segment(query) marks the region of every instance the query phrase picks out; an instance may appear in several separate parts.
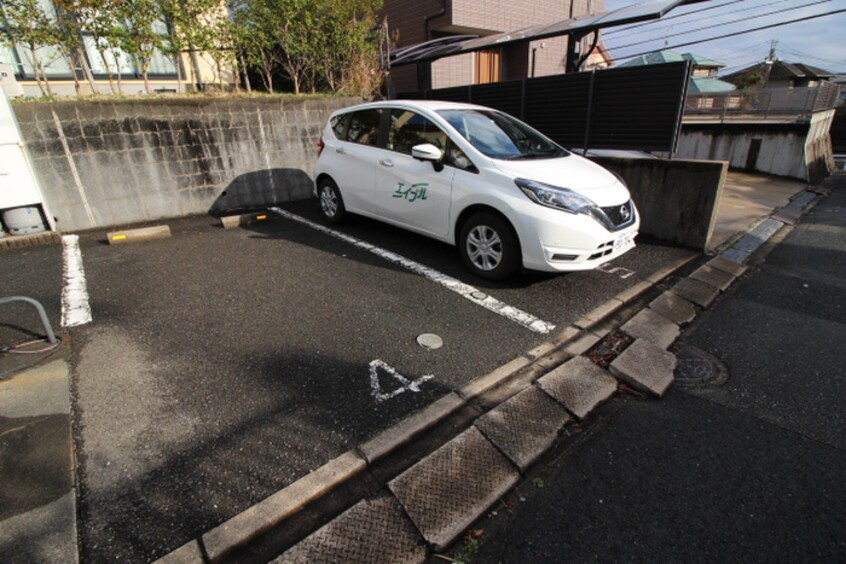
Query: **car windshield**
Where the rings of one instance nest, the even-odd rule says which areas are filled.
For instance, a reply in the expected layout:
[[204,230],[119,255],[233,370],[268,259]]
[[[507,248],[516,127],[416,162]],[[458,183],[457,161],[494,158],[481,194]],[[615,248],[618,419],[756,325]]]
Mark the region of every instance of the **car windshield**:
[[543,135],[517,119],[500,112],[488,110],[442,110],[437,112],[470,143],[486,156],[496,159],[514,160],[563,157],[569,155],[568,152]]

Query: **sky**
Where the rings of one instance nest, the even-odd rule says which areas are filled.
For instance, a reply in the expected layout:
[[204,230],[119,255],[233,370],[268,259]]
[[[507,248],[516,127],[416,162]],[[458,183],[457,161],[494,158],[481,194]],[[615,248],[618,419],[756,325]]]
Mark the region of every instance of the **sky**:
[[[710,0],[675,9],[656,22],[630,29],[625,26],[603,30],[603,41],[616,61],[623,62],[627,56],[662,49],[666,46],[680,53],[690,52],[714,59],[727,65],[721,74],[727,74],[765,60],[773,40],[778,42],[775,48],[776,58],[793,63],[803,63],[836,73],[846,74],[846,12],[717,40],[704,41],[713,37],[838,10],[846,10],[846,0]],[[644,2],[642,0],[605,0],[606,11]],[[673,48],[676,44],[701,41],[697,44]],[[764,15],[776,11],[781,13]]]

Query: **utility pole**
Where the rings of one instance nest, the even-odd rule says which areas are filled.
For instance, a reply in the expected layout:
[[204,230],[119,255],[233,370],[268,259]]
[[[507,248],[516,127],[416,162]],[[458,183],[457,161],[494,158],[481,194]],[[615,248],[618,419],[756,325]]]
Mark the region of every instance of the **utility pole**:
[[778,40],[771,40],[769,52],[765,61],[765,73],[763,83],[764,85],[768,83],[773,64],[776,59],[776,47],[778,43]]

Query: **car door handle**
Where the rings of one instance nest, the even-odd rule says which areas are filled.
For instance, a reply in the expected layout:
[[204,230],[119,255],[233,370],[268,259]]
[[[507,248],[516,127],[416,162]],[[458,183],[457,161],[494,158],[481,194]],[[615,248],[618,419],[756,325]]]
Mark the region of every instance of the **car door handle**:
[[336,153],[341,155],[345,155],[346,153],[345,149],[343,147],[339,147],[335,149]]
[[391,160],[387,159],[384,159],[379,161],[380,165],[381,165],[385,167],[390,168],[394,166],[394,164]]

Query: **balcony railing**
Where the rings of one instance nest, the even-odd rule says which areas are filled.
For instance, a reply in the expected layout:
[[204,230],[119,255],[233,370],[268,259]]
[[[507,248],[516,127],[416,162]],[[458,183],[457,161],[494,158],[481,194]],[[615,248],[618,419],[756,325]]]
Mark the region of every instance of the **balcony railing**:
[[720,93],[702,93],[690,94],[685,98],[684,120],[690,122],[709,121],[780,121],[801,122],[809,120],[813,113],[836,107],[839,101],[839,85],[828,82],[824,82],[816,87],[766,89],[750,91],[736,91]]

